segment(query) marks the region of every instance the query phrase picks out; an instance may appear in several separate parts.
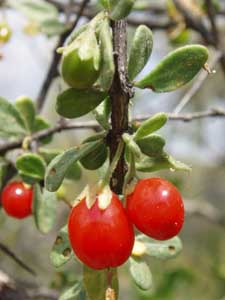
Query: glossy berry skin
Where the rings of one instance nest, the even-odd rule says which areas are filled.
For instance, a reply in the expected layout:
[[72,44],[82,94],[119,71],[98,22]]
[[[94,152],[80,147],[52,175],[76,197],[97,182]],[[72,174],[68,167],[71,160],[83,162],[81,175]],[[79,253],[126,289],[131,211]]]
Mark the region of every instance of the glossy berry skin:
[[126,198],[126,205],[128,216],[135,226],[143,233],[156,240],[167,240],[177,235],[181,229],[184,222],[184,205],[180,194],[176,187],[169,182],[160,178],[148,178],[150,179],[139,180],[135,187],[133,192]]
[[12,182],[5,186],[5,187],[2,192],[1,199],[2,205],[6,213],[11,216],[15,218],[21,219],[26,217],[32,214],[32,199],[33,193],[32,188],[29,188],[25,186],[22,182]]
[[99,209],[97,198],[93,206],[89,210],[84,199],[78,205],[73,208],[69,217],[68,227],[69,237],[74,252],[81,261],[89,267],[97,270],[112,267],[116,267],[123,264],[131,254],[134,242],[134,235],[133,226],[128,219],[124,208],[121,202],[115,194],[113,194],[110,205],[104,210]]

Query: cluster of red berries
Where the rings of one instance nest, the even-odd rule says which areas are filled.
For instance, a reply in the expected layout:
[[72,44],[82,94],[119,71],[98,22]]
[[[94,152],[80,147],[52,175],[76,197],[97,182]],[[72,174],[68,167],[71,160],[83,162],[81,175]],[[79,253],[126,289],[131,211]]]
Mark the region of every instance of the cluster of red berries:
[[[143,233],[152,238],[159,240],[166,240],[173,237],[178,234],[182,227],[184,220],[184,208],[181,196],[176,187],[167,181],[159,178],[151,178],[138,181],[133,190],[126,198],[126,208],[123,207],[122,203],[116,194],[112,193],[112,198],[109,206],[105,209],[100,209],[98,203],[98,194],[94,205],[88,209],[85,199],[81,200],[71,211],[68,223],[68,229],[70,241],[74,252],[81,261],[93,269],[102,269],[110,267],[116,267],[124,263],[131,254],[134,243],[134,233],[133,224]],[[2,193],[2,205],[6,212],[10,215],[17,218],[23,218],[32,214],[32,188],[28,188],[21,182],[12,182],[5,187]]]
[[69,217],[68,228],[70,241],[74,252],[81,261],[93,269],[101,269],[118,266],[124,263],[130,257],[134,243],[134,235],[133,224],[142,232],[150,237],[159,240],[166,240],[173,237],[178,234],[182,227],[184,220],[184,208],[181,196],[176,187],[167,181],[159,178],[151,178],[149,179],[139,180],[134,189],[126,198],[126,208],[124,208],[117,195],[113,193],[110,205],[104,210],[100,209],[98,203],[98,196],[96,196],[95,204],[89,209],[84,198],[81,202],[73,208]]

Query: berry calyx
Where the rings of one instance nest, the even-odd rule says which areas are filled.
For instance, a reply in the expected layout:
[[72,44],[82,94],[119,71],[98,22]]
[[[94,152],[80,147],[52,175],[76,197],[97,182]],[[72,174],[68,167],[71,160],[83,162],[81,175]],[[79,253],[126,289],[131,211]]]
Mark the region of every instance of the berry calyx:
[[149,178],[147,179],[139,180],[134,189],[127,197],[126,202],[126,207],[128,215],[133,224],[142,232],[152,238],[159,240],[167,240],[177,235],[180,231],[184,222],[184,205],[180,194],[176,187],[169,182],[160,178]]
[[96,195],[96,199],[93,205],[89,209],[87,206],[86,199],[81,200],[72,210],[70,216],[69,215],[68,228],[69,238],[74,252],[82,262],[91,268],[96,269],[102,269],[112,267],[116,267],[123,264],[131,254],[134,242],[134,233],[132,224],[128,219],[125,211],[119,198],[113,192],[110,204],[104,210],[99,207],[98,199],[99,195]]
[[7,184],[3,190],[2,192],[1,199],[2,205],[6,213],[11,216],[15,218],[21,219],[26,217],[32,214],[32,203],[33,191],[31,187],[28,187],[23,184],[23,182],[12,182],[8,184]]

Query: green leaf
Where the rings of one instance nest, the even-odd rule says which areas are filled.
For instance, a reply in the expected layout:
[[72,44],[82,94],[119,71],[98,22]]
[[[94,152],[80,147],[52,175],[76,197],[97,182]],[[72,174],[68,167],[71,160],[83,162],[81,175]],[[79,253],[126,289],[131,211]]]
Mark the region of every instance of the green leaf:
[[[44,130],[50,128],[50,124],[42,117],[40,116],[36,116],[35,121],[34,128],[34,132],[36,132]],[[51,142],[53,138],[52,136],[47,136],[49,137],[45,137],[38,140],[44,144],[47,144]]]
[[26,125],[22,117],[17,109],[10,103],[5,99],[1,97],[0,98],[0,137],[7,138],[11,137],[12,138],[25,136],[26,132]]
[[71,88],[65,91],[58,96],[56,106],[56,111],[62,116],[68,118],[77,118],[82,116],[90,112],[96,108],[106,97],[106,93],[98,91],[90,90],[78,90]]
[[53,149],[41,148],[41,146],[38,150],[38,152],[42,157],[45,161],[47,165],[58,155],[63,152],[62,150],[58,149]]
[[65,178],[69,179],[70,180],[79,180],[81,177],[81,173],[82,173],[80,165],[76,162],[72,164],[68,169],[66,173]]
[[22,97],[17,98],[15,104],[17,109],[20,113],[24,120],[24,122],[26,125],[27,130],[31,133],[32,133],[34,125],[35,116],[36,112],[35,111],[35,107],[33,101],[29,98],[25,96],[20,96]]
[[153,44],[153,39],[152,32],[148,27],[144,25],[140,25],[137,29],[134,35],[134,37],[131,46],[128,63],[128,71],[129,79],[132,80],[140,73],[148,61],[152,52]]
[[49,37],[56,36],[54,35],[59,35],[65,32],[67,29],[66,25],[64,23],[60,22],[58,18],[51,18],[53,19],[49,19],[45,20],[40,24],[41,32],[45,34]]
[[78,281],[74,283],[74,285],[62,293],[62,294],[59,298],[59,300],[86,300],[86,293],[81,282],[78,282]]
[[137,141],[137,143],[141,150],[141,152],[148,156],[158,156],[162,154],[164,146],[165,146],[165,140],[159,135],[153,134],[146,137],[142,138]]
[[112,1],[108,0],[99,0],[99,2],[105,9],[109,10],[111,5],[110,2]]
[[147,120],[143,122],[136,132],[134,136],[134,139],[137,141],[142,138],[146,136],[147,136],[163,127],[167,121],[167,115],[164,113],[158,113],[156,114]]
[[94,142],[92,143],[84,144],[79,147],[80,148],[75,148],[75,147],[67,150],[61,154],[55,157],[48,166],[47,169],[45,179],[45,185],[47,189],[47,190],[52,191],[52,192],[57,190],[60,186],[70,166],[77,161],[94,150],[97,146],[99,142]]
[[9,6],[13,7],[24,14],[28,18],[37,22],[40,22],[46,19],[57,17],[59,15],[58,12],[57,8],[53,5],[43,0],[8,0]]
[[[95,270],[91,269],[85,265],[83,267],[83,278],[84,286],[87,292],[88,298],[90,300],[101,300],[105,299],[105,294],[108,287],[108,270]],[[112,274],[112,288],[114,289],[116,297],[115,300],[118,299],[118,283],[117,270],[111,268],[110,271]]]
[[98,142],[98,143],[93,151],[82,157],[82,158],[80,161],[83,167],[89,170],[95,170],[99,168],[103,165],[107,158],[107,154],[108,154],[106,145],[103,140],[99,141]]
[[71,34],[69,36],[66,41],[66,46],[70,45],[80,34],[88,29],[89,25],[89,23],[85,24],[79,27],[80,28],[75,27]]
[[141,172],[152,172],[164,169],[169,169],[172,171],[191,171],[191,168],[183,163],[180,162],[175,160],[175,159],[165,153],[164,152],[161,156],[151,157],[144,157],[141,161],[136,164],[136,169]]
[[111,6],[110,17],[114,20],[119,20],[124,18],[128,16],[132,9],[134,4],[135,0],[110,0]]
[[146,262],[139,258],[130,257],[129,259],[130,265],[130,273],[134,281],[139,288],[143,290],[149,290],[152,286],[152,275],[150,269],[146,263]]
[[68,231],[67,226],[66,224],[65,226],[61,228],[57,236],[51,252],[50,255],[50,259],[53,266],[57,268],[61,267],[63,265],[70,260],[73,254],[70,243],[68,235]]
[[99,38],[100,42],[101,60],[100,77],[99,75],[98,83],[100,86],[104,91],[108,91],[110,89],[113,79],[115,71],[114,59],[113,54],[112,35],[108,20],[104,20],[101,25],[100,29]]
[[8,164],[6,160],[4,158],[0,157],[0,190],[1,190],[3,185],[3,181],[7,172],[7,168]]
[[141,156],[141,151],[139,147],[132,136],[126,133],[124,133],[122,137],[126,145],[130,151],[134,154],[136,158],[140,158]]
[[147,75],[142,79],[134,84],[136,86],[143,89],[145,88],[149,88],[156,92],[167,92],[175,90],[192,80],[195,76],[205,64],[208,58],[208,51],[206,47],[199,45],[191,45],[179,48],[168,55]]
[[46,165],[44,161],[41,156],[38,155],[33,153],[25,153],[18,157],[16,161],[16,168],[18,169],[19,173],[26,176],[31,178],[35,180],[41,180],[44,178]]
[[108,96],[94,111],[93,109],[93,114],[95,118],[98,122],[105,130],[109,130],[110,126],[109,121],[109,117],[111,112],[110,99]]
[[181,252],[182,248],[182,243],[179,237],[175,237],[171,239],[164,241],[158,241],[154,240],[143,234],[141,234],[136,237],[137,242],[138,241],[139,241],[143,242],[146,248],[145,254],[149,255],[149,256],[161,259],[167,259],[172,258],[176,256]]
[[49,232],[51,230],[55,223],[56,217],[56,212],[57,198],[55,193],[52,193],[44,189],[41,192],[41,188],[39,184],[35,184],[34,186],[33,205],[33,213],[35,221],[35,223],[38,229],[41,232],[45,234]]
[[89,142],[98,141],[105,138],[107,134],[107,132],[103,131],[98,133],[97,133],[88,137],[84,140],[83,140],[82,144],[89,143]]

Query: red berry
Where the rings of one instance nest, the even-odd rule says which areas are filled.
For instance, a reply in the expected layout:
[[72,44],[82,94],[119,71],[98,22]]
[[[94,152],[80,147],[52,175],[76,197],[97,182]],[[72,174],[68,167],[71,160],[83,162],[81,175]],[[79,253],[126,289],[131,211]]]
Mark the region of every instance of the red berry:
[[180,194],[174,185],[167,181],[159,178],[150,178],[148,179],[140,180],[136,185],[133,192],[129,195],[128,195],[126,204],[128,216],[135,226],[142,232],[152,238],[159,240],[167,240],[177,235],[181,229],[184,222],[184,205]]
[[5,187],[2,192],[1,201],[2,201],[2,205],[7,214],[13,217],[20,219],[24,218],[32,214],[32,198],[33,194],[32,189],[27,187],[21,182],[12,182],[5,186]]
[[111,202],[107,208],[103,210],[100,209],[98,205],[98,196],[93,206],[89,210],[84,199],[78,205],[73,208],[69,217],[68,227],[69,237],[73,250],[79,259],[85,264],[91,268],[96,269],[102,269],[110,267],[116,267],[124,263],[131,254],[134,242],[134,234],[133,227],[126,215],[126,211],[123,207],[121,202],[115,194],[112,194]]

